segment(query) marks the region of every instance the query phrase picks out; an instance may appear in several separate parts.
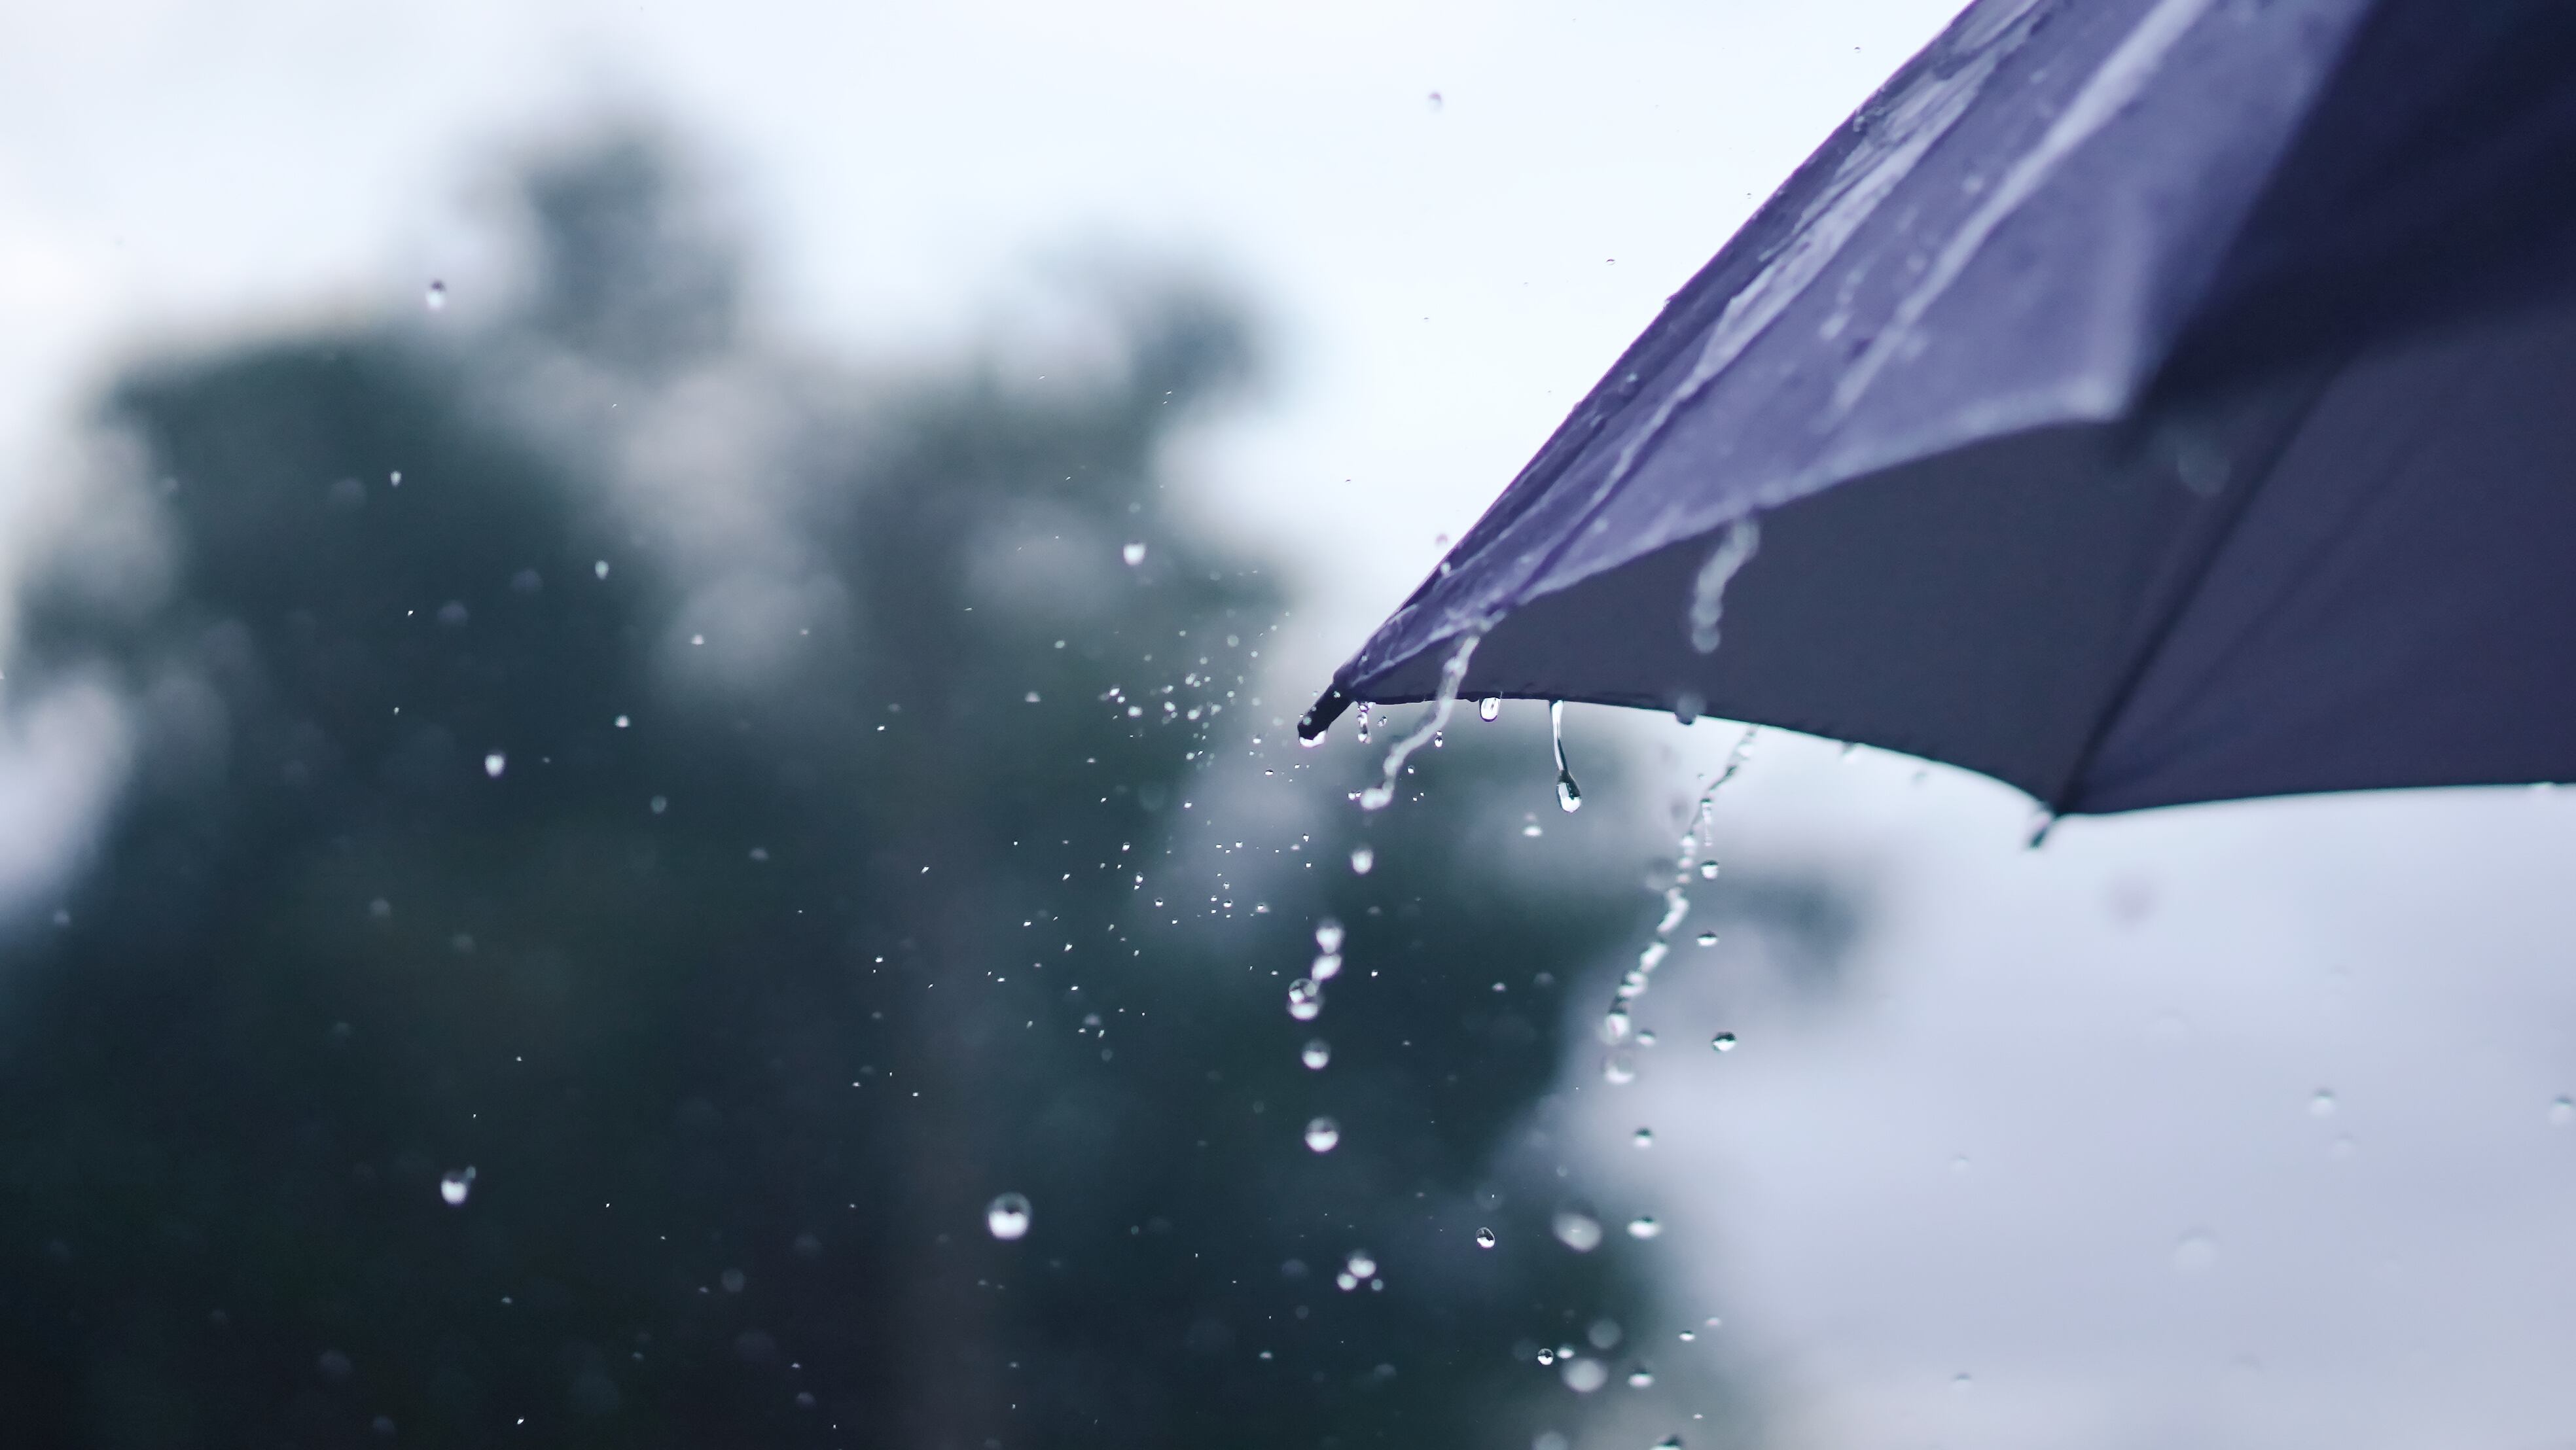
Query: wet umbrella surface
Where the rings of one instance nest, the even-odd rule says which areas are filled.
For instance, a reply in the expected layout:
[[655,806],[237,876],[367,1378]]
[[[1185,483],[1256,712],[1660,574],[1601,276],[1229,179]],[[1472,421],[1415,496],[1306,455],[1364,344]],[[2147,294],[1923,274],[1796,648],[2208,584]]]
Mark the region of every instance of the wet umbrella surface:
[[1591,701],[1761,721],[1948,761],[2003,779],[2060,813],[2359,788],[2569,780],[2576,775],[2576,492],[2567,487],[2576,347],[2576,11],[2534,3],[1987,0],[1906,67],[1682,290],[1433,574],[1344,667],[1300,729],[1315,735],[1356,700],[1513,696]]

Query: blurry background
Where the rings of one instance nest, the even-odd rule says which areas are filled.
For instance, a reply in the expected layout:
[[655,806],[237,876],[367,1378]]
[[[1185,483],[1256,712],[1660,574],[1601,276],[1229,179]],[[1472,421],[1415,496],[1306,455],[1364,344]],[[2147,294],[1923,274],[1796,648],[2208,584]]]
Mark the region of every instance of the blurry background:
[[[1737,729],[1569,711],[1587,809],[1559,814],[1537,707],[1455,721],[1388,813],[1350,807],[1392,732],[1303,752],[1282,726],[1728,230],[1949,12],[1942,0],[1810,5],[1278,10],[243,4],[9,7],[0,95],[0,1412],[25,1444],[1184,1444],[2560,1444],[2576,1442],[2576,991],[2564,973],[2576,807],[2540,791],[2262,803],[2066,825],[2025,853],[2023,801],[1988,781],[1772,732],[1714,804],[1714,855],[1625,1042],[1603,1042],[1611,982],[1655,941],[1685,824]],[[1290,1014],[1327,922],[1346,933],[1317,1014]]]

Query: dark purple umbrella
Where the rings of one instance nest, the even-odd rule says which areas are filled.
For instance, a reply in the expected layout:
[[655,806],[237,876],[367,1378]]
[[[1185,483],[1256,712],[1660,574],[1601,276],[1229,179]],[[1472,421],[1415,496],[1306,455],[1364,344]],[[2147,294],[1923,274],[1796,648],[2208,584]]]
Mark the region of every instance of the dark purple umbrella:
[[1404,703],[1457,693],[1602,702],[1763,722],[1957,763],[2017,785],[2060,814],[2336,789],[2576,780],[2576,3],[2525,0],[1983,0],[1897,74],[1678,295],[1429,578],[1346,665],[1299,729],[1311,738],[1355,700]]

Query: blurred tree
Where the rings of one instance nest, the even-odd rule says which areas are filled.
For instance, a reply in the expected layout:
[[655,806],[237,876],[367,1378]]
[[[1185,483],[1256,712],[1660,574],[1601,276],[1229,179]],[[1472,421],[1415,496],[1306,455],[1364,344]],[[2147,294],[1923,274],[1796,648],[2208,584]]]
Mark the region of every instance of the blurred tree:
[[[1556,989],[1652,914],[1601,811],[1556,828],[1551,875],[1511,866],[1519,797],[1546,798],[1533,743],[1498,730],[1418,757],[1439,788],[1368,819],[1329,800],[1255,692],[1279,601],[1258,571],[1187,528],[1165,504],[1165,445],[1250,374],[1253,348],[1233,308],[1183,284],[1103,280],[1073,313],[1080,344],[1050,382],[1008,346],[961,370],[869,379],[764,345],[742,318],[743,255],[649,133],[625,132],[533,162],[524,188],[535,261],[526,297],[481,327],[445,314],[239,346],[135,369],[106,411],[142,448],[145,510],[93,507],[31,606],[21,679],[113,670],[144,742],[122,809],[64,913],[9,937],[0,1036],[0,1409],[16,1444],[404,1444],[1321,1445],[1464,1443],[1571,1394],[1531,1356],[1603,1315],[1650,1316],[1634,1260],[1562,1249],[1547,1229],[1564,1187],[1502,1150],[1550,1087],[1573,1015]],[[1831,894],[1751,887],[1730,898],[1824,949],[1843,926]],[[1285,1010],[1326,918],[1347,925],[1328,1011],[1308,1024]],[[1719,1418],[1737,1405],[1714,1377],[1667,1374],[1663,1392]],[[1025,1238],[996,1239],[986,1205],[1008,1192],[1035,1204]],[[1339,1124],[1329,1152],[1303,1142],[1316,1115]]]

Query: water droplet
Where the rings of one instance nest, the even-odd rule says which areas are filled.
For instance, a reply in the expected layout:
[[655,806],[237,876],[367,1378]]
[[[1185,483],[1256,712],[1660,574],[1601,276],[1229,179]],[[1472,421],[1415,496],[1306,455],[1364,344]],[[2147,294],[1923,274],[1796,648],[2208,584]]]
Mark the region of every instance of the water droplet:
[[1524,837],[1535,838],[1543,834],[1543,827],[1532,818],[1524,824],[1521,833]]
[[651,813],[658,815],[663,814],[668,808],[667,797],[657,795],[651,798],[649,805]]
[[1554,1236],[1567,1247],[1577,1252],[1589,1252],[1598,1246],[1603,1235],[1599,1222],[1587,1214],[1574,1209],[1565,1209],[1555,1214],[1551,1225]]
[[1563,733],[1563,700],[1550,702],[1550,721],[1554,759],[1557,767],[1556,788],[1561,809],[1570,813],[1579,809],[1582,799],[1580,789],[1567,763]]
[[1031,1225],[1032,1205],[1024,1195],[1016,1192],[1006,1192],[995,1197],[988,1206],[986,1219],[989,1232],[996,1240],[1013,1241],[1023,1238]]
[[428,283],[424,296],[424,304],[427,310],[434,312],[443,310],[448,300],[447,288],[442,280],[433,279]]
[[2205,1232],[2195,1231],[2184,1235],[2174,1247],[2171,1257],[2173,1267],[2178,1271],[2188,1273],[2205,1272],[2214,1265],[2218,1252],[2218,1246],[2213,1236]]
[[1969,1373],[1961,1372],[1954,1375],[1951,1384],[1954,1391],[1959,1392],[1965,1392],[1973,1387],[1973,1378]]
[[1336,919],[1326,918],[1318,922],[1314,930],[1314,940],[1319,950],[1325,953],[1338,953],[1345,939],[1345,930]]
[[1686,1329],[1679,1332],[1677,1337],[1680,1342],[1688,1343],[1695,1342],[1697,1336],[1694,1331]]
[[1633,1057],[1626,1049],[1618,1049],[1606,1055],[1603,1066],[1603,1076],[1605,1081],[1612,1085],[1624,1085],[1633,1081],[1637,1074]]
[[1749,517],[1732,521],[1712,549],[1695,578],[1686,617],[1689,642],[1697,654],[1708,655],[1718,648],[1725,590],[1741,568],[1752,558],[1759,546],[1759,522]]
[[728,1268],[719,1275],[720,1286],[728,1293],[741,1293],[747,1284],[747,1278],[743,1271],[738,1268]]
[[1291,983],[1288,994],[1288,1011],[1293,1020],[1310,1021],[1317,1017],[1322,1009],[1323,995],[1320,985],[1308,978],[1301,978]]
[[2320,1088],[2310,1100],[2309,1109],[2311,1115],[2321,1118],[2331,1116],[2335,1113],[2337,1106],[2336,1098],[2330,1090]]
[[462,1169],[448,1172],[442,1175],[439,1188],[442,1201],[449,1206],[460,1206],[467,1202],[477,1171],[469,1166]]
[[1676,697],[1673,712],[1678,723],[1687,726],[1692,724],[1705,712],[1706,703],[1703,697],[1693,692],[1683,692]]
[[1554,1364],[1556,1357],[1555,1349],[1547,1347],[1542,1347],[1537,1351],[1536,1358],[1538,1363],[1544,1366]]
[[1500,697],[1487,697],[1480,702],[1478,713],[1481,720],[1490,723],[1498,718],[1502,702]]
[[622,714],[615,717],[614,722],[615,728],[622,729],[630,728],[630,720],[628,716]]
[[2034,815],[2026,837],[2026,849],[2036,851],[2044,845],[2058,819],[2054,812],[2043,808]]
[[1632,1030],[1632,1017],[1626,1005],[1613,1006],[1605,1015],[1600,1029],[1603,1042],[1615,1045],[1628,1039]]
[[1682,1450],[1684,1443],[1682,1437],[1677,1434],[1671,1434],[1656,1443],[1652,1450]]
[[1147,546],[1142,542],[1129,542],[1122,548],[1122,557],[1126,565],[1133,567],[1141,565],[1147,555]]
[[2547,1120],[2552,1126],[2563,1127],[2576,1122],[2576,1100],[2566,1096],[2561,1096],[2553,1101],[2547,1111]]
[[1345,1271],[1356,1279],[1365,1280],[1376,1276],[1380,1266],[1366,1250],[1358,1249],[1351,1252],[1346,1260]]
[[1329,1116],[1318,1116],[1310,1120],[1305,1130],[1304,1141],[1309,1150],[1318,1154],[1330,1152],[1341,1141],[1337,1123]]
[[1715,880],[1720,873],[1720,864],[1714,860],[1700,863],[1698,869],[1700,877],[1704,880]]
[[610,573],[610,563],[603,559],[595,562],[594,567],[594,573],[596,578],[604,580]]
[[1650,1149],[1653,1145],[1654,1139],[1651,1128],[1645,1127],[1639,1127],[1632,1136],[1632,1142],[1634,1147],[1640,1150]]
[[1658,1237],[1661,1231],[1661,1225],[1651,1216],[1641,1216],[1630,1221],[1626,1228],[1631,1237],[1640,1240],[1648,1240]]
[[1310,975],[1312,979],[1319,982],[1331,979],[1341,971],[1342,959],[1338,954],[1326,953],[1315,958],[1310,969]]
[[1711,1044],[1713,1050],[1722,1053],[1732,1051],[1737,1044],[1737,1036],[1730,1032],[1722,1032],[1713,1036]]
[[1629,1374],[1626,1381],[1631,1388],[1642,1389],[1651,1387],[1654,1382],[1654,1375],[1650,1368],[1640,1365]]
[[1349,858],[1352,871],[1359,875],[1367,875],[1373,868],[1375,860],[1373,849],[1364,845],[1353,849]]
[[1575,1392],[1588,1394],[1601,1388],[1608,1380],[1609,1370],[1599,1361],[1585,1356],[1566,1360],[1561,1370],[1564,1383]]
[[1475,1237],[1476,1245],[1483,1249],[1492,1249],[1498,1241],[1495,1232],[1489,1227],[1484,1227],[1479,1229]]
[[1331,1057],[1331,1047],[1325,1039],[1317,1038],[1309,1041],[1301,1051],[1300,1059],[1304,1066],[1311,1070],[1320,1070],[1327,1066]]
[[1702,948],[1710,948],[1716,946],[1719,940],[1718,934],[1713,931],[1704,931],[1697,936],[1695,940],[1697,945]]
[[504,754],[496,751],[487,754],[484,758],[483,765],[488,777],[496,779],[502,776],[506,767],[506,758]]

